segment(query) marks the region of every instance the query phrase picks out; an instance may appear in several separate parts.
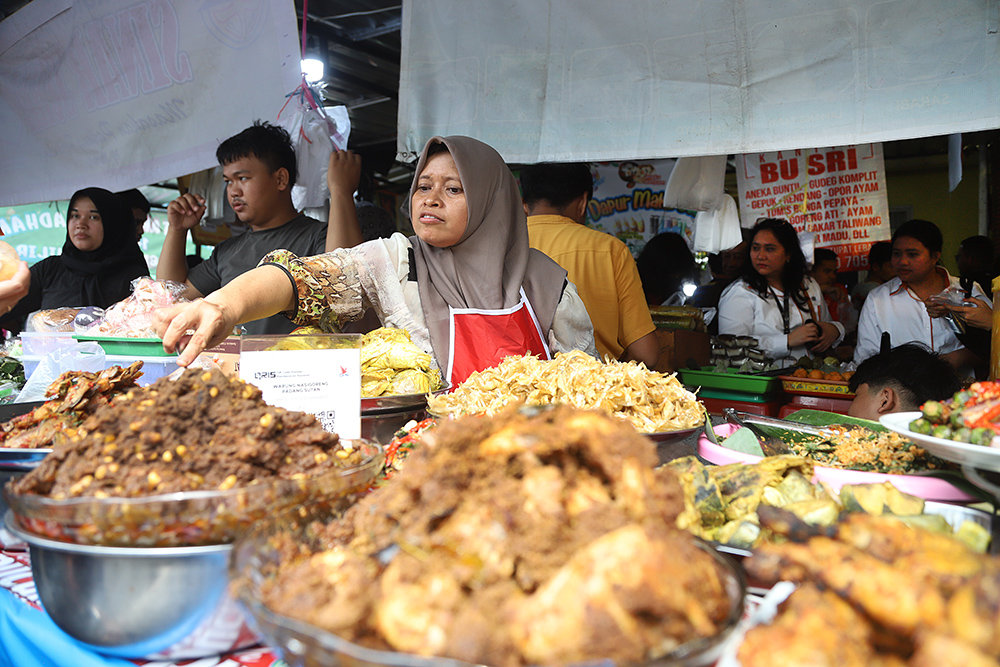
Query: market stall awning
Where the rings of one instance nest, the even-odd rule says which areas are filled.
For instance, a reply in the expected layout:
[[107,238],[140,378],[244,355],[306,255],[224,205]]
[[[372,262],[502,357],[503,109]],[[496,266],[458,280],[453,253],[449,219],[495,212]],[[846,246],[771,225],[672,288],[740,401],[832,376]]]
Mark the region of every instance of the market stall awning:
[[274,120],[285,98],[300,82],[300,51],[294,4],[286,0],[256,0],[234,3],[135,2],[128,0],[85,3],[62,0],[35,0],[0,24],[0,174],[0,206],[66,199],[77,189],[97,183],[113,191],[154,183],[216,165],[215,150],[219,142],[258,119]]
[[432,135],[469,134],[495,146],[508,162],[603,160],[733,154],[843,145],[1000,128],[1000,39],[996,0],[927,0],[922,2],[847,0],[841,3],[710,0],[694,3],[671,0],[528,0],[470,5],[462,0],[430,0],[404,4],[401,66],[399,151],[414,152]]

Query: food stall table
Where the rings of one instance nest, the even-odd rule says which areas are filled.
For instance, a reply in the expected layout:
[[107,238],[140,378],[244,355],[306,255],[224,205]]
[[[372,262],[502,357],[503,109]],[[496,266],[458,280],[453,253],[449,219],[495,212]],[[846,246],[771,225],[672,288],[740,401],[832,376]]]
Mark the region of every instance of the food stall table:
[[192,667],[274,667],[284,664],[278,655],[263,646],[196,660],[184,660],[179,663],[159,661],[130,660],[102,655],[82,648],[60,630],[40,607],[34,585],[28,552],[13,550],[0,550],[0,663],[17,666],[26,665],[73,665],[77,667],[134,667],[140,665],[167,667],[183,664]]

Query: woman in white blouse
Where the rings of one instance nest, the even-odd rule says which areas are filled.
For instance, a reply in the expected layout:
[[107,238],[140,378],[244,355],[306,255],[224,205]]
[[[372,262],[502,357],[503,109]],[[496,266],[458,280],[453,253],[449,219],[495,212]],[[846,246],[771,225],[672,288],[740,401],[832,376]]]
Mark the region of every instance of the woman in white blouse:
[[818,284],[807,275],[805,259],[794,228],[786,220],[769,218],[758,221],[752,230],[744,276],[726,288],[721,297],[719,309],[719,334],[749,335],[758,339],[760,348],[774,361],[785,360],[786,364],[803,355],[826,352],[843,338],[844,329],[841,324],[833,322]]

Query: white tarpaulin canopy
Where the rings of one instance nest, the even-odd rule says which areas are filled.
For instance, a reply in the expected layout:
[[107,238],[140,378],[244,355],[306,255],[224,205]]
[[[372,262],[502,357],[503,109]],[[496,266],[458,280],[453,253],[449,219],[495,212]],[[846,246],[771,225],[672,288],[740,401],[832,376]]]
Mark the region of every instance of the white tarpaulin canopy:
[[285,99],[301,80],[296,19],[292,0],[250,0],[207,2],[176,0],[103,0],[99,2],[36,0],[0,24],[0,194],[0,206],[66,199],[76,190],[89,185],[118,190],[158,182],[213,166],[218,143],[260,119],[273,121]]
[[514,0],[470,3],[466,0],[414,0],[404,3],[398,145],[400,153],[416,152],[435,134],[468,134],[495,146],[509,163],[548,160],[611,160],[759,152],[883,141],[1000,128],[1000,3],[996,0],[697,0]]

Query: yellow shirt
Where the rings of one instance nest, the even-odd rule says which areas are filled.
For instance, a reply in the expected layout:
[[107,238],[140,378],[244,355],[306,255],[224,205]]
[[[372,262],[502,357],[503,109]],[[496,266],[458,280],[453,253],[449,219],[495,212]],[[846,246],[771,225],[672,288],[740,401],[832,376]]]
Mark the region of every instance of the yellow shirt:
[[568,272],[568,278],[577,288],[593,323],[598,353],[603,360],[606,355],[618,360],[629,345],[655,330],[644,295],[635,261],[625,244],[613,236],[590,228],[558,215],[528,216],[529,244],[549,256]]

